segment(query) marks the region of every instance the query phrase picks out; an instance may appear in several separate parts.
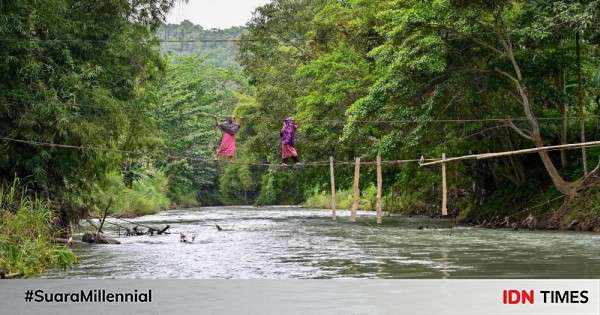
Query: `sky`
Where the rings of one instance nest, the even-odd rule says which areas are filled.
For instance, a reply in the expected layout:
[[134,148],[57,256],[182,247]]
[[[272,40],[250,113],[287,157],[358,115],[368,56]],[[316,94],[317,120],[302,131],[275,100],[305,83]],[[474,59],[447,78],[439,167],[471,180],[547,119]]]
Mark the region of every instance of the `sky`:
[[167,17],[167,23],[172,23],[177,24],[186,19],[205,28],[228,28],[232,26],[241,26],[246,24],[250,19],[255,8],[269,2],[269,0],[189,0],[187,4],[180,2],[173,8]]

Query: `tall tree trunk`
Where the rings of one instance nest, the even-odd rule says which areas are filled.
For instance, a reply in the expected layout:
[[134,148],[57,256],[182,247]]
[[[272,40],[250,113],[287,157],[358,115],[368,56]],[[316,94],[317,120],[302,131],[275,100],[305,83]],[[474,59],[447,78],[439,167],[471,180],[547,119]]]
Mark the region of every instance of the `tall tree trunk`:
[[[580,125],[581,141],[582,143],[586,141],[585,132],[585,107],[583,101],[582,75],[581,72],[581,59],[580,36],[579,30],[576,34],[576,42],[577,64],[578,90],[578,99],[580,115]],[[582,149],[582,157],[584,172],[585,175],[588,175],[587,158],[587,154],[586,149],[584,146]]]
[[[548,173],[551,178],[553,183],[558,190],[565,195],[572,197],[576,194],[579,186],[578,182],[569,182],[565,180],[559,173],[550,157],[548,152],[544,151],[539,151],[539,154]],[[544,145],[539,130],[532,132],[532,140],[536,147],[543,147]]]
[[[561,71],[560,86],[562,91],[563,99],[561,103],[562,120],[560,140],[561,145],[567,144],[568,136],[568,107],[566,99],[566,70],[564,67]],[[561,158],[561,164],[564,169],[568,165],[566,154],[566,150],[561,148],[560,152]]]
[[[500,37],[501,42],[504,47],[504,53],[509,59],[513,67],[514,75],[508,73],[498,69],[497,71],[511,80],[514,84],[520,98],[520,103],[522,104],[523,110],[531,128],[528,133],[512,124],[511,125],[519,134],[531,140],[536,147],[543,147],[544,145],[541,134],[538,121],[533,111],[533,107],[528,94],[527,88],[522,81],[522,74],[521,69],[516,60],[509,37],[505,38]],[[548,152],[544,151],[539,151],[538,153],[553,183],[558,190],[565,195],[573,197],[577,192],[580,181],[573,182],[569,182],[564,179],[559,172],[550,157]]]

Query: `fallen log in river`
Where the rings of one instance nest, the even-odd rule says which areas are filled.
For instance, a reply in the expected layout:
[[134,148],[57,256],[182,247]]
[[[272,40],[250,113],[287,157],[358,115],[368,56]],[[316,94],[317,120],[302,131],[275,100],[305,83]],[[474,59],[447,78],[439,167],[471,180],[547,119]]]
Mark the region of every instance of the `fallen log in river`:
[[2,271],[0,271],[0,279],[15,279],[23,277],[23,274],[18,272],[16,273],[5,273]]
[[[146,225],[138,223],[121,218],[116,217],[115,219],[120,220],[133,225],[132,228],[113,222],[107,221],[103,222],[118,227],[118,233],[120,237],[121,233],[121,229],[125,230],[125,236],[135,236],[148,235],[152,236],[156,233],[158,235],[169,234],[171,233],[167,231],[170,229],[170,225],[167,225],[161,228]],[[91,220],[87,219],[87,222],[92,226],[98,230],[101,229],[96,225]],[[143,227],[147,229],[144,231],[138,228]],[[101,221],[102,223],[102,219],[98,218],[94,218]]]
[[[170,233],[166,231],[170,228],[170,225],[166,225],[165,227],[161,229],[154,227],[131,221],[121,218],[115,218],[117,219],[131,224],[135,226],[134,229],[138,231],[137,226],[148,228],[147,229],[146,233],[142,233],[143,236],[143,234],[147,234],[154,235],[154,233],[158,234],[159,235],[166,234],[170,234]],[[141,235],[139,234],[131,234],[134,235]],[[129,231],[129,228],[125,230]]]
[[82,242],[93,244],[121,244],[118,240],[107,237],[102,234],[98,233],[85,233],[82,237]]

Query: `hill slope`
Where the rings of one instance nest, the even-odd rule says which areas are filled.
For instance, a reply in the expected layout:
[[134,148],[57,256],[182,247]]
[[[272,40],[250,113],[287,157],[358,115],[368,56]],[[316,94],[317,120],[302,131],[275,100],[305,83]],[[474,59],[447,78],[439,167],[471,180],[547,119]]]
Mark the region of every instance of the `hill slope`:
[[[202,58],[206,58],[208,62],[216,66],[223,67],[228,67],[230,66],[239,67],[236,58],[238,47],[237,43],[231,42],[222,42],[221,40],[237,39],[245,31],[245,27],[234,27],[226,29],[204,29],[201,25],[196,25],[189,21],[185,20],[179,24],[166,24],[161,26],[157,33],[158,37],[161,41],[161,52],[165,54],[188,55],[196,55]],[[200,42],[203,40],[219,40],[214,42]]]

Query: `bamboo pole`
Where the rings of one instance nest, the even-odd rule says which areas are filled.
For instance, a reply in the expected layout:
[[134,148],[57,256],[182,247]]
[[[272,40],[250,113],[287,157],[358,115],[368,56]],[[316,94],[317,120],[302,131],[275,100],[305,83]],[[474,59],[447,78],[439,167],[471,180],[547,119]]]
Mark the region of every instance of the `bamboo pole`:
[[592,147],[596,147],[600,146],[600,141],[594,141],[590,142],[578,143],[573,144],[559,145],[549,146],[534,148],[511,151],[492,153],[477,154],[451,158],[448,158],[444,161],[440,160],[432,161],[434,162],[421,163],[420,166],[425,166],[436,165],[451,162],[470,159],[486,159],[520,154],[535,153],[542,151],[549,151],[563,149],[573,149],[585,147],[587,148]]
[[332,211],[332,220],[336,222],[336,196],[335,177],[334,160],[332,156],[330,156],[330,169],[331,189],[331,206],[330,204]]
[[[446,168],[446,162],[442,163],[442,212],[442,216],[446,216],[448,215],[447,204],[447,187]],[[444,152],[442,155],[442,161],[446,161],[446,155]]]
[[376,171],[377,173],[377,187],[376,202],[377,220],[377,224],[381,224],[382,222],[382,199],[381,201],[382,195],[382,177],[381,156],[377,155]]
[[350,221],[352,222],[356,222],[356,213],[359,207],[360,197],[359,181],[360,177],[360,157],[357,157],[355,161],[355,170],[354,174],[353,191],[353,202],[351,210],[351,216]]

